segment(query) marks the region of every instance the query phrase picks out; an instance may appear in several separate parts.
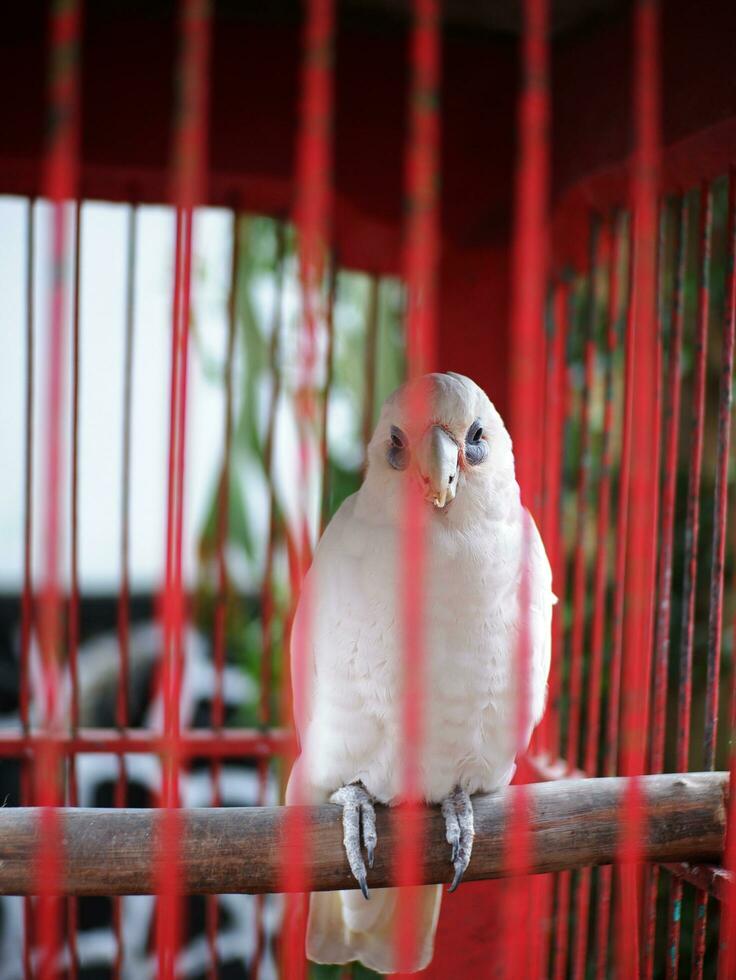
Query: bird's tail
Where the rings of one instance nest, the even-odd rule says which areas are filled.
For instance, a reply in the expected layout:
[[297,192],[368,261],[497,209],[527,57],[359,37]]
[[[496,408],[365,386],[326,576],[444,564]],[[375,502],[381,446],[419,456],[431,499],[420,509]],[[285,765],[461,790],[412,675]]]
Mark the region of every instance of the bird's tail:
[[[341,964],[357,960],[370,969],[382,974],[394,973],[397,969],[394,938],[398,893],[397,888],[372,889],[370,900],[366,901],[359,891],[324,892],[311,894],[307,938],[307,955],[310,960],[319,963]],[[416,955],[407,972],[416,972],[425,968],[432,959],[435,933],[443,888],[438,885],[418,887],[417,933]]]

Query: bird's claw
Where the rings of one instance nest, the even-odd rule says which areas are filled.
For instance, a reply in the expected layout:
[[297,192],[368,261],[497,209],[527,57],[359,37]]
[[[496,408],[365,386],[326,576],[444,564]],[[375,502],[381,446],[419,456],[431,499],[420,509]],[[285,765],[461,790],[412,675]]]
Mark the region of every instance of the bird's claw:
[[369,899],[366,868],[361,849],[361,836],[365,848],[369,868],[373,867],[374,857],[377,840],[374,805],[371,797],[361,784],[348,784],[331,795],[330,801],[342,807],[343,831],[343,841],[350,869],[358,884],[365,899]]
[[469,795],[458,786],[442,803],[441,810],[445,820],[446,832],[446,838],[452,849],[452,863],[454,867],[454,875],[449,889],[450,893],[456,890],[469,863],[471,857],[474,834],[474,825],[472,804]]

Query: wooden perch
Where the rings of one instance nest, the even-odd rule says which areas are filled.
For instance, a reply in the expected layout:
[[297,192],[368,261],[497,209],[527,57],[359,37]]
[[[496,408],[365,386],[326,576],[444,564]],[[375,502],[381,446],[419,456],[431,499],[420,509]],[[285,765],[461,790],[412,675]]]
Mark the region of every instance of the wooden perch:
[[[191,894],[282,891],[282,862],[292,856],[293,845],[284,839],[285,807],[197,809],[180,811],[182,835],[179,850],[184,891]],[[163,812],[155,810],[64,809],[59,811],[64,845],[62,868],[65,894],[108,895],[151,893],[155,888],[154,847]],[[524,787],[530,807],[533,871],[539,873],[609,863],[616,857],[625,781],[617,778],[555,781]],[[643,777],[642,784],[646,805],[644,857],[660,862],[719,861],[725,845],[727,773],[689,773]],[[39,811],[28,808],[0,808],[0,894],[32,894],[39,833]],[[343,854],[340,808],[330,804],[310,809],[311,825],[305,854],[309,856],[309,879],[316,891],[356,887]],[[500,877],[503,873],[504,819],[508,799],[520,789],[512,788],[501,793],[474,797],[476,839],[466,880]],[[450,850],[444,838],[444,824],[437,808],[427,809],[424,882],[448,882],[451,878]],[[392,883],[392,858],[397,837],[398,812],[379,807],[376,864],[367,877],[370,888]]]

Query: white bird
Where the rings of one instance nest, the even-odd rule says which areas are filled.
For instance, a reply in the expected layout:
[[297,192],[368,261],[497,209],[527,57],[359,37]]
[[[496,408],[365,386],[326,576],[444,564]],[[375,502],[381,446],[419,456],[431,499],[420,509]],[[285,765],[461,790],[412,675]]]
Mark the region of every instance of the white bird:
[[[525,520],[531,525],[531,544],[526,549],[530,590],[529,623],[531,646],[527,691],[528,738],[544,711],[550,655],[553,596],[550,567],[539,533],[521,503],[509,433],[487,395],[471,379],[451,373],[426,376],[428,417],[411,423],[405,384],[386,400],[367,452],[367,470],[361,489],[344,502],[324,532],[305,584],[310,600],[299,602],[291,647],[305,655],[310,697],[295,719],[302,749],[290,779],[286,802],[293,802],[297,784],[303,792],[302,802],[334,802],[342,806],[345,844],[350,867],[367,899],[367,874],[360,839],[370,868],[376,845],[374,801],[390,805],[401,799],[402,767],[402,518],[407,479],[419,480],[428,509],[424,526],[426,567],[423,605],[425,670],[424,734],[420,760],[420,785],[427,803],[442,804],[456,887],[469,861],[473,842],[472,794],[505,788],[514,774],[517,745],[517,652],[520,621],[519,592],[525,550],[523,542]],[[355,960],[380,973],[395,972],[393,932],[395,926],[396,888],[376,889],[367,903],[358,890],[311,894],[306,956],[320,963],[344,963]],[[420,938],[412,970],[422,970],[431,961],[442,886],[422,888]]]

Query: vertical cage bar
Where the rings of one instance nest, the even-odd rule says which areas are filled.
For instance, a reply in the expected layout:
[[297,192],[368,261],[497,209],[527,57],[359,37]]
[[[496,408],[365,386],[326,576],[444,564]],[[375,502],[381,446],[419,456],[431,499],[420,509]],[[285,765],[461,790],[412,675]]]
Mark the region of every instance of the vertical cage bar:
[[[608,270],[608,299],[604,385],[603,437],[596,532],[597,547],[594,574],[590,664],[588,690],[588,715],[583,769],[587,776],[592,777],[598,775],[598,767],[606,613],[606,600],[608,577],[611,506],[611,484],[613,457],[614,363],[618,346],[617,320],[619,299],[617,270],[620,262],[621,239],[617,222],[614,218],[613,227],[605,230],[603,243]],[[584,978],[588,956],[588,926],[592,884],[592,868],[584,868],[579,872],[576,912],[576,936],[573,965],[573,976],[579,980]]]
[[[274,479],[274,449],[277,411],[282,389],[280,362],[281,334],[283,327],[284,309],[286,245],[286,230],[283,222],[277,222],[275,302],[272,315],[269,348],[269,368],[271,379],[271,392],[268,410],[264,448],[264,466],[268,490],[268,532],[263,577],[260,596],[261,606],[261,650],[259,720],[263,728],[268,728],[273,721],[272,702],[272,683],[274,648],[274,630],[275,606],[273,590],[273,574],[278,532],[278,516]],[[264,896],[256,895],[256,945],[252,968],[254,977],[259,978],[265,945],[264,924]],[[265,805],[269,760],[260,758],[258,764],[259,788],[258,805]],[[286,686],[286,679],[281,682]]]
[[[727,306],[726,320],[723,332],[717,430],[716,461],[708,632],[704,746],[703,767],[712,770],[715,766],[718,721],[724,585],[725,548],[727,525],[728,477],[732,400],[734,341],[734,323]],[[693,977],[702,977],[706,943],[708,896],[704,890],[697,889],[695,894],[696,924],[693,948]],[[728,200],[727,248],[731,248],[734,204],[734,170],[729,173]]]
[[625,637],[621,710],[621,769],[627,779],[621,816],[619,920],[617,963],[624,976],[635,976],[640,968],[639,915],[640,907],[638,877],[641,859],[642,803],[639,778],[645,767],[654,588],[656,575],[657,492],[659,453],[659,334],[656,323],[659,130],[659,9],[656,0],[639,0],[635,13],[635,73],[634,77],[636,142],[631,191],[633,223],[632,244],[633,263],[632,306],[634,311],[633,352],[633,386],[637,404],[637,423],[632,432],[629,539],[627,551]]
[[[25,414],[24,480],[23,583],[21,606],[21,624],[19,678],[19,712],[21,725],[24,736],[29,734],[29,663],[34,611],[32,572],[33,514],[34,391],[35,315],[34,289],[35,275],[34,263],[35,259],[35,199],[29,199],[27,207],[26,278],[26,339]],[[32,900],[28,897],[23,898],[23,965],[25,978],[31,976],[32,921]],[[20,802],[24,805],[32,805],[32,785],[30,760],[26,759],[21,760],[20,785]]]
[[[721,913],[719,942],[718,977],[727,980],[736,977],[736,884],[734,877],[736,870],[736,796],[732,788],[729,796],[728,819],[725,859],[724,863],[731,876],[726,884]],[[732,343],[736,328],[736,170],[732,167],[729,176],[728,219],[728,260],[725,299],[726,332]],[[731,681],[730,728],[729,764],[730,788],[736,787],[736,671],[733,671]],[[732,649],[736,649],[736,622],[733,633]]]
[[641,861],[642,801],[638,777],[645,769],[654,597],[656,578],[656,539],[658,503],[660,339],[656,321],[658,183],[659,143],[659,10],[656,0],[639,0],[635,13],[635,96],[636,142],[631,190],[633,222],[632,245],[633,258],[632,305],[634,309],[633,356],[633,379],[637,402],[637,422],[632,434],[628,561],[626,572],[625,642],[623,665],[621,764],[623,774],[629,778],[625,789],[620,849],[620,872],[619,919],[627,941],[619,946],[617,963],[624,976],[635,976],[640,968],[638,869]]
[[[428,393],[420,378],[434,367],[436,353],[437,275],[439,256],[439,156],[440,122],[438,107],[441,75],[440,14],[438,0],[414,0],[411,39],[411,68],[408,141],[405,166],[407,212],[404,257],[407,294],[406,329],[407,372],[410,385],[405,409],[410,430],[428,415]],[[401,727],[402,760],[401,797],[407,802],[400,817],[398,851],[394,871],[397,885],[405,887],[399,895],[394,937],[397,973],[407,972],[419,946],[418,923],[420,893],[415,888],[421,865],[424,830],[420,765],[424,728],[426,642],[425,625],[425,517],[421,491],[415,481],[408,481],[404,493],[399,560],[403,607]]]
[[[227,335],[223,375],[225,383],[222,456],[217,501],[216,536],[217,576],[217,593],[215,605],[213,647],[214,655],[214,688],[211,713],[212,728],[220,736],[225,721],[223,680],[225,664],[227,631],[227,614],[230,590],[226,551],[229,528],[230,474],[233,425],[233,381],[235,342],[237,319],[237,277],[240,257],[239,252],[238,213],[234,210],[232,217],[232,245],[227,317]],[[216,895],[206,897],[206,934],[209,954],[208,975],[214,980],[218,972],[217,938],[219,901]],[[211,761],[212,806],[221,806],[221,781],[222,759],[215,759]]]
[[37,882],[40,955],[38,975],[44,980],[55,975],[59,953],[62,841],[56,808],[61,800],[60,760],[55,738],[61,733],[60,660],[63,641],[60,574],[61,570],[64,418],[67,333],[66,303],[68,294],[67,271],[68,202],[74,198],[77,183],[78,87],[80,9],[76,0],[55,0],[51,10],[49,121],[44,187],[51,206],[51,280],[49,307],[46,392],[43,546],[43,580],[38,622],[41,657],[40,711],[45,733],[37,757],[34,802],[40,805],[40,839],[34,876]]
[[[299,480],[302,490],[296,535],[296,562],[292,561],[292,581],[294,600],[300,592],[300,620],[291,637],[291,682],[294,719],[299,726],[307,714],[311,693],[308,655],[312,623],[312,602],[305,576],[311,555],[307,490],[313,458],[312,441],[318,420],[315,387],[317,381],[319,328],[324,323],[323,286],[331,213],[333,89],[333,56],[335,9],[333,0],[307,0],[301,74],[301,102],[297,147],[295,215],[298,232],[298,260],[302,307],[302,328],[299,333],[299,369],[297,395],[299,446]],[[306,904],[300,894],[290,900],[287,918],[283,931],[283,973],[296,980],[305,975],[305,952]],[[307,825],[301,806],[291,806],[287,811],[284,830],[291,852],[300,855],[300,859],[283,864],[282,874],[287,888],[302,893],[308,892],[306,837]],[[304,775],[307,763],[304,759],[293,771],[290,782],[290,803],[306,802]]]
[[[660,531],[660,549],[657,592],[658,600],[654,646],[655,666],[653,693],[653,733],[650,755],[651,772],[662,772],[664,764],[672,591],[672,578],[678,451],[680,432],[681,368],[684,316],[684,283],[689,215],[688,199],[683,195],[679,201],[676,218],[675,257],[675,279],[671,304],[671,322],[668,357],[666,395],[663,401],[662,512]],[[659,879],[659,867],[655,865],[649,869],[648,890],[645,911],[647,918],[647,936],[645,950],[645,975],[651,976],[654,966],[657,917],[657,895]],[[664,263],[664,250],[661,246],[660,261]]]
[[182,551],[184,512],[187,381],[193,235],[193,211],[204,190],[207,119],[210,12],[207,0],[180,0],[180,96],[175,128],[174,189],[176,208],[176,238],[172,333],[172,357],[166,546],[166,581],[163,599],[163,643],[162,686],[164,722],[162,769],[162,800],[164,811],[157,843],[159,864],[156,936],[159,977],[168,979],[175,975],[181,928],[181,889],[178,848],[181,835],[178,786],[181,760],[179,703],[184,655],[185,599],[182,572]]
[[[617,507],[617,536],[614,569],[614,588],[612,618],[612,642],[608,676],[608,688],[604,774],[612,777],[618,770],[618,758],[624,627],[625,589],[630,501],[630,486],[633,414],[633,268],[630,222],[626,232],[628,275],[625,312],[624,357],[624,382],[621,425],[622,429]],[[603,866],[599,871],[598,921],[596,931],[596,979],[600,980],[607,975],[612,894],[613,870],[611,866]]]
[[[690,423],[690,455],[684,549],[682,624],[679,659],[676,769],[685,772],[689,767],[692,680],[697,564],[700,518],[700,491],[705,421],[709,299],[708,290],[711,252],[712,198],[709,187],[705,183],[701,186],[699,225],[699,277],[698,310],[694,350],[695,366]],[[678,972],[683,884],[680,878],[672,878],[670,890],[667,948],[669,952],[667,963],[668,977],[676,978]]]
[[[131,205],[128,212],[125,278],[125,327],[123,381],[120,539],[120,581],[117,611],[117,626],[119,657],[119,674],[115,712],[118,731],[123,734],[128,725],[130,602],[130,570],[129,566],[130,534],[131,445],[132,425],[133,367],[135,315],[135,285],[137,254],[137,205]],[[123,900],[119,897],[113,897],[113,924],[115,940],[114,978],[120,978],[124,965],[124,949],[122,929]],[[115,807],[123,807],[126,803],[126,767],[124,754],[118,755],[118,772],[115,788]]]
[[[77,200],[75,204],[74,233],[74,265],[72,331],[71,429],[71,450],[70,537],[70,594],[68,608],[67,634],[69,675],[71,690],[71,706],[70,716],[72,733],[75,737],[79,726],[79,678],[78,673],[79,621],[80,600],[78,560],[79,524],[79,409],[80,387],[80,276],[82,209],[81,201]],[[66,898],[67,910],[67,940],[70,958],[69,973],[71,980],[75,980],[77,973],[77,945],[76,940],[78,901],[73,895]],[[68,801],[71,806],[78,806],[78,792],[75,754],[71,753],[68,762]]]
[[[512,420],[517,462],[517,479],[524,499],[535,513],[540,511],[542,482],[541,425],[542,416],[540,399],[543,388],[544,313],[548,255],[549,101],[548,0],[525,0],[522,47],[522,77],[518,108],[519,151],[515,184],[515,222],[513,246],[511,328]],[[529,938],[527,925],[534,903],[534,888],[524,874],[530,863],[529,812],[525,794],[520,791],[514,797],[515,805],[506,815],[505,864],[514,877],[508,884],[508,923],[505,962],[507,975],[523,977],[539,962],[541,934],[537,928]],[[524,511],[521,544],[521,575],[518,595],[520,624],[516,654],[516,755],[521,756],[526,750],[531,733],[530,682],[532,639],[530,623],[532,542],[536,531],[531,513]]]

